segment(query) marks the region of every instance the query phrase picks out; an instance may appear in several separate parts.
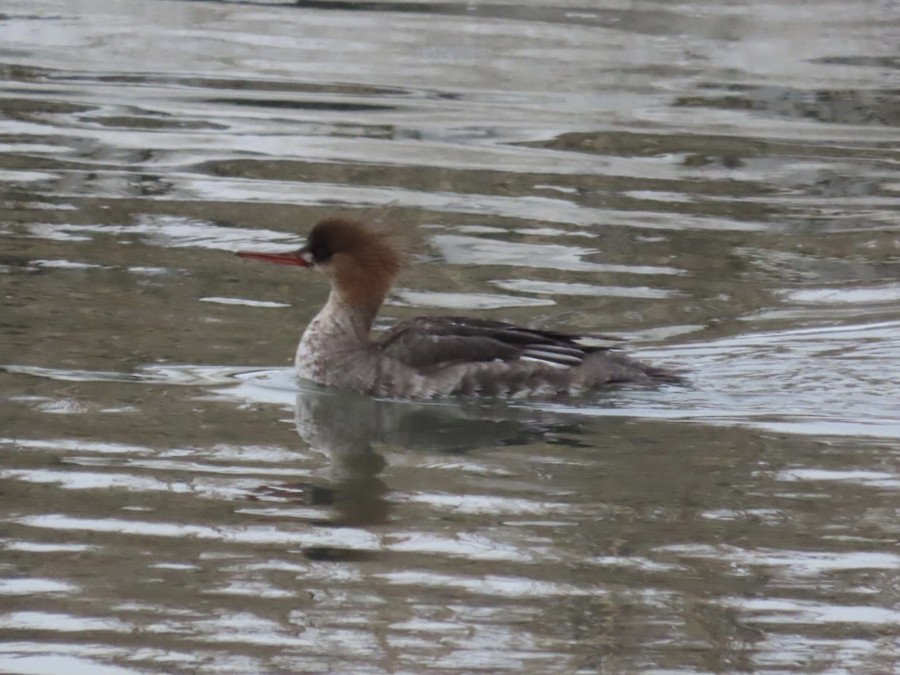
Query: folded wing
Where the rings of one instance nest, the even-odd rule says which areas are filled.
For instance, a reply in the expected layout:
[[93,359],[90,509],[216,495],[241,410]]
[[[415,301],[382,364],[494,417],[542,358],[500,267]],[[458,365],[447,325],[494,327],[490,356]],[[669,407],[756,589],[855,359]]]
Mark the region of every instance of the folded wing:
[[584,346],[577,343],[578,337],[553,331],[533,330],[498,321],[450,316],[440,317],[420,317],[398,324],[386,332],[377,343],[385,355],[418,369],[441,367],[458,362],[491,361],[495,360],[512,361],[520,359],[540,362],[555,368],[567,368],[580,365],[588,354],[606,348]]

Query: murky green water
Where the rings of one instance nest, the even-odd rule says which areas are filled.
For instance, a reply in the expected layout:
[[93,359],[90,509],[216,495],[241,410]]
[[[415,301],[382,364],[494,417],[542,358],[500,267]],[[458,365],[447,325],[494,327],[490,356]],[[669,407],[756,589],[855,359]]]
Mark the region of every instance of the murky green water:
[[[891,673],[900,668],[900,95],[900,17],[889,0],[824,2],[276,3],[9,0],[0,10],[0,519],[0,672],[72,673]],[[289,368],[299,332],[325,299],[321,278],[237,260],[234,249],[296,245],[316,219],[335,213],[359,214],[391,203],[387,217],[417,253],[385,309],[383,323],[420,313],[463,312],[559,329],[617,333],[644,359],[691,371],[688,386],[614,390],[575,402],[528,405],[384,402],[298,387]]]

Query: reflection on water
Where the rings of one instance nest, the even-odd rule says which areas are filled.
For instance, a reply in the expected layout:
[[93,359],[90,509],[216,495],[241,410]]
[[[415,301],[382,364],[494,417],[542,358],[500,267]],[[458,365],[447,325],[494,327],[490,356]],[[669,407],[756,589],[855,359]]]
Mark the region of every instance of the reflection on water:
[[[551,3],[232,2],[11,0],[0,12],[0,438],[3,505],[0,671],[22,673],[255,672],[895,672],[900,665],[898,602],[898,335],[897,25],[888,1],[594,4]],[[231,252],[240,248],[296,246],[313,221],[336,212],[355,214],[394,202],[388,221],[408,240],[413,262],[388,301],[381,325],[422,312],[461,312],[568,330],[621,335],[641,357],[690,371],[686,385],[611,390],[570,402],[384,402],[300,386],[288,368],[299,332],[325,298],[321,280],[279,268],[236,267]]]

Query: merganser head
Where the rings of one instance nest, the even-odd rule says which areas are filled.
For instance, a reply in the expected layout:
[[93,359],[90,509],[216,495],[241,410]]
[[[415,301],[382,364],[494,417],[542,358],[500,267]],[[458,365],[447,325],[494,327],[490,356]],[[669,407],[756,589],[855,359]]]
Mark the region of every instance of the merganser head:
[[401,266],[401,255],[389,240],[388,235],[362,222],[336,218],[329,218],[321,221],[313,227],[304,246],[295,251],[284,253],[268,253],[240,251],[237,255],[273,263],[307,267],[325,273],[330,276],[333,289],[342,301],[355,305],[379,306],[388,292]]

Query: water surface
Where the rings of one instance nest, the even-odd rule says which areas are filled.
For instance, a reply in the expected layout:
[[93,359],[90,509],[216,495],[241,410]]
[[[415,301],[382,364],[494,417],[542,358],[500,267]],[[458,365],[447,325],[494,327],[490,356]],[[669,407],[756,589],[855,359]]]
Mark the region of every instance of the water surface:
[[[900,228],[898,224],[898,14],[889,1],[504,3],[9,1],[0,14],[0,437],[3,504],[0,671],[14,673],[523,672],[530,673],[892,673],[900,667],[900,506]],[[414,251],[378,325],[420,313],[461,312],[555,329],[618,334],[640,358],[690,371],[687,385],[611,390],[585,399],[539,404],[376,401],[298,385],[289,369],[298,334],[325,299],[321,278],[233,258],[235,249],[296,246],[317,219],[337,213],[363,215],[390,205],[385,217]]]

